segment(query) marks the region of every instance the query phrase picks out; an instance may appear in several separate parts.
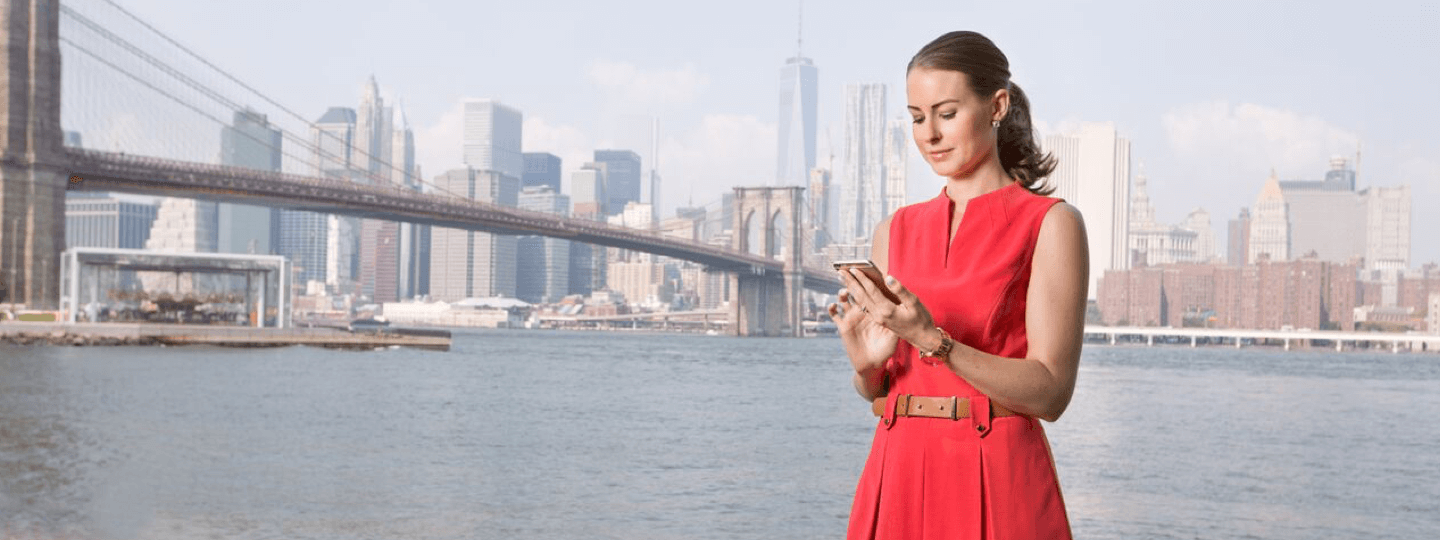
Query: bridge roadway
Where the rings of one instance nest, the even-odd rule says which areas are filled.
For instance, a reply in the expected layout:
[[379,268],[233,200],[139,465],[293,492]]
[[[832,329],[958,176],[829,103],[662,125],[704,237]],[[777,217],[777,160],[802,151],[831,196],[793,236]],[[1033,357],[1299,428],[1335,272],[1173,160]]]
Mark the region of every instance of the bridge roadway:
[[[106,191],[190,198],[345,215],[509,235],[538,235],[597,245],[651,253],[699,263],[713,269],[780,278],[783,271],[782,261],[730,249],[602,223],[529,211],[445,195],[421,193],[393,185],[366,185],[340,180],[92,150],[67,148],[65,164],[70,176],[67,189],[81,191]],[[805,268],[804,287],[831,294],[842,286],[832,269]]]

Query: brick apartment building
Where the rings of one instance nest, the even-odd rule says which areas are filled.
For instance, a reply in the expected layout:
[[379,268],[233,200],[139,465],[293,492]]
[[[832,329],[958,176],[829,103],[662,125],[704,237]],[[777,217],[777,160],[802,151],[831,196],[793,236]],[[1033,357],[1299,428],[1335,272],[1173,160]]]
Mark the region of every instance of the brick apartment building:
[[[1366,290],[1357,280],[1359,261],[1343,264],[1307,258],[1279,263],[1264,258],[1256,264],[1236,267],[1220,264],[1178,263],[1106,272],[1098,286],[1097,302],[1104,324],[1113,325],[1277,329],[1286,327],[1354,330],[1354,308],[1362,304]],[[1410,283],[1407,294],[1428,300],[1428,291],[1440,292],[1440,281]]]

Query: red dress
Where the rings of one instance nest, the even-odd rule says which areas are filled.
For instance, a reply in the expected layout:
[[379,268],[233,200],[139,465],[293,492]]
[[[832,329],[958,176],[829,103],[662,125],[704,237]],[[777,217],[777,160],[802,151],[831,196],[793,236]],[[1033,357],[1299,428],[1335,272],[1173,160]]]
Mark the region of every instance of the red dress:
[[[1069,524],[1048,443],[1039,420],[1024,416],[994,417],[988,429],[977,430],[976,422],[985,422],[988,414],[957,420],[904,416],[879,422],[851,510],[848,539],[1071,539]],[[940,326],[961,343],[1005,358],[1024,358],[1028,352],[1025,313],[1033,252],[1044,215],[1059,199],[1035,195],[1015,183],[969,200],[952,243],[948,238],[953,204],[943,190],[938,198],[899,209],[891,219],[888,272],[918,296]],[[896,394],[971,397],[973,411],[988,410],[988,398],[947,368],[920,361],[917,351],[902,340],[894,357],[886,363],[891,382],[886,411],[893,411]]]

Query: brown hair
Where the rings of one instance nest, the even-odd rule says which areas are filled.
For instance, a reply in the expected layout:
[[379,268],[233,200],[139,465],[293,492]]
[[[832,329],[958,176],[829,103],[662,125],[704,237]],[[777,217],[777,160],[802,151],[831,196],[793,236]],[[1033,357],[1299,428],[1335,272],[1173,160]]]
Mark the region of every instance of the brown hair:
[[1042,195],[1049,195],[1055,188],[1042,182],[1056,168],[1056,159],[1050,154],[1041,151],[1035,139],[1028,100],[1021,88],[1011,81],[1007,57],[990,39],[974,31],[953,31],[943,35],[923,47],[912,59],[906,69],[907,74],[917,67],[961,72],[966,75],[970,86],[977,96],[987,99],[1000,89],[1007,89],[1010,96],[1010,105],[1005,117],[1001,120],[997,135],[998,156],[1003,169],[1029,191]]

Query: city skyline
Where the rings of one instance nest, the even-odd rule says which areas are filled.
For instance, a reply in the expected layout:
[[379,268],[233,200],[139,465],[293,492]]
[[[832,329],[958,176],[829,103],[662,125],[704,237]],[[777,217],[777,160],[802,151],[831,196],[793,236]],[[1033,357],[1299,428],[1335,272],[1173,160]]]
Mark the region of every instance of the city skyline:
[[[1299,5],[1154,7],[1142,4],[1081,9],[1060,5],[1015,22],[986,6],[869,11],[842,4],[806,12],[804,54],[825,70],[819,85],[818,166],[833,152],[839,160],[841,87],[848,83],[879,82],[892,86],[887,109],[903,106],[903,65],[916,48],[946,30],[967,26],[987,34],[1009,55],[1016,80],[1030,94],[1041,134],[1058,133],[1081,121],[1113,121],[1134,146],[1132,156],[1146,162],[1157,222],[1176,223],[1201,206],[1220,223],[1250,204],[1272,168],[1282,180],[1322,178],[1332,154],[1352,158],[1360,151],[1358,187],[1410,185],[1415,209],[1435,206],[1440,195],[1440,140],[1423,118],[1440,117],[1440,106],[1424,97],[1437,75],[1406,68],[1401,52],[1428,44],[1423,25],[1435,15],[1401,10],[1299,9]],[[259,46],[306,52],[269,55],[227,45],[241,39],[227,25],[260,17],[263,5],[209,9],[154,0],[126,3],[126,7],[187,45],[307,115],[353,100],[359,83],[371,76],[399,83],[383,90],[387,99],[403,98],[417,138],[417,162],[432,172],[458,166],[460,147],[447,133],[458,135],[460,106],[465,98],[494,98],[525,112],[524,152],[551,152],[564,160],[566,181],[596,148],[633,149],[650,167],[649,137],[654,116],[667,126],[658,146],[665,185],[662,216],[691,200],[709,201],[744,177],[761,186],[774,175],[779,69],[794,52],[796,13],[792,10],[659,6],[605,12],[585,4],[540,14],[535,7],[407,6],[360,2],[360,8],[337,14],[345,24],[412,28],[432,39],[419,44],[398,43],[408,32],[359,33],[376,39],[321,47],[307,47],[304,33],[284,30],[329,12],[306,5],[284,20],[273,21],[280,38]],[[463,73],[435,68],[449,57],[432,51],[457,42],[448,30],[476,9],[490,16],[550,17],[563,26],[583,20],[635,29],[585,41],[558,31],[551,41],[500,55],[483,46],[519,30],[500,28],[496,35],[452,50],[475,53]],[[697,44],[723,41],[710,28],[661,23],[678,9],[697,9],[718,22],[745,20],[747,41],[721,50]],[[1412,266],[1440,259],[1440,246],[1424,232],[1440,229],[1440,217],[1416,210],[1412,225]],[[941,184],[911,149],[908,203],[932,197]],[[871,31],[858,38],[842,30],[860,21]],[[1372,98],[1384,80],[1386,100]]]

